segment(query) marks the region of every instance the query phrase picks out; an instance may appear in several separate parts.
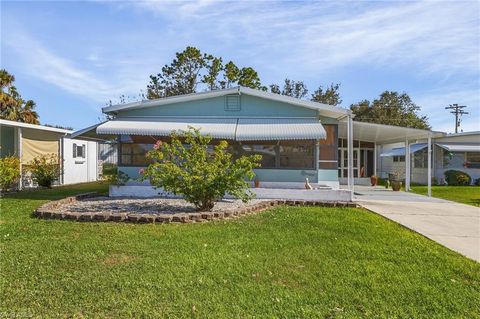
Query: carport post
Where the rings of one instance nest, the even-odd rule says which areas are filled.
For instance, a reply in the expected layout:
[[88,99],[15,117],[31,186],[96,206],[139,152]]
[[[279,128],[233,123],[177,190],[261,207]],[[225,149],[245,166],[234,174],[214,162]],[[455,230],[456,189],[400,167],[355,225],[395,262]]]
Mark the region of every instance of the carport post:
[[373,158],[374,156],[373,161],[373,175],[377,176],[377,145],[375,141],[374,146],[374,148],[373,153],[374,151]]
[[348,177],[347,179],[348,189],[353,191],[354,190],[353,169],[353,124],[352,115],[351,112],[348,116],[347,131],[347,137],[348,141],[347,144],[348,166]]
[[405,166],[406,164],[405,171],[405,190],[406,192],[410,191],[410,186],[411,168],[410,149],[410,145],[408,139],[406,139],[405,144]]
[[23,173],[22,156],[23,155],[22,142],[23,137],[22,136],[22,129],[23,128],[19,127],[17,129],[17,146],[19,161],[19,169],[20,177],[18,185],[20,191],[23,187],[23,181],[22,177]]
[[427,159],[428,157],[427,164],[428,165],[427,172],[427,178],[428,192],[428,196],[431,197],[432,196],[431,183],[432,171],[431,173],[432,167],[432,159],[431,136],[430,137],[429,135],[427,145],[428,143]]

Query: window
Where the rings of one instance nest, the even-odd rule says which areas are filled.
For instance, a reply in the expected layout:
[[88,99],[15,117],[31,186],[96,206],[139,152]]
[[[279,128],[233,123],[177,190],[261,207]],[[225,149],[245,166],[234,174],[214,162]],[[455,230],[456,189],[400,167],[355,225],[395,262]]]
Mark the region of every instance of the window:
[[146,157],[146,153],[153,148],[153,144],[124,143],[120,143],[120,152],[119,161],[121,166],[147,166],[149,163]]
[[79,145],[75,143],[73,145],[73,158],[85,158],[86,153],[85,150],[85,144]]
[[338,125],[329,125],[323,124],[327,134],[326,140],[319,140],[319,169],[337,169],[338,165],[339,154],[338,145]]
[[242,145],[242,155],[261,155],[262,157],[260,164],[261,164],[261,168],[276,168],[276,145]]
[[315,149],[314,141],[305,141],[301,142],[295,141],[286,141],[280,143],[279,148],[279,168],[297,168],[314,169],[314,147]]
[[405,156],[403,155],[399,156],[393,156],[393,162],[405,162]]
[[262,156],[262,159],[260,163],[262,169],[276,168],[295,169],[314,169],[315,166],[314,159],[315,146],[314,141],[282,141],[278,143],[274,141],[258,144],[251,143],[232,148],[234,149],[234,158],[237,158],[242,155],[252,155],[257,154]]
[[468,168],[480,168],[480,153],[476,152],[476,153],[471,152],[467,152],[466,155],[466,161],[465,166]]
[[425,168],[427,167],[427,163],[426,162],[428,161],[427,150],[425,149],[418,151],[413,154],[413,167],[416,168]]

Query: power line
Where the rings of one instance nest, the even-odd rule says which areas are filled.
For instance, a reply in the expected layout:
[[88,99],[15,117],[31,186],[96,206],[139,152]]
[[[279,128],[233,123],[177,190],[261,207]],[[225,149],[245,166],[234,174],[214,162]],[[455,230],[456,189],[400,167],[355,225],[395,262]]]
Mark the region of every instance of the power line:
[[450,113],[455,114],[455,133],[458,133],[458,127],[460,126],[461,118],[460,120],[461,115],[468,114],[470,114],[462,109],[468,107],[466,106],[461,106],[457,104],[453,104],[448,107],[445,107],[445,109],[452,109],[452,111],[450,111]]

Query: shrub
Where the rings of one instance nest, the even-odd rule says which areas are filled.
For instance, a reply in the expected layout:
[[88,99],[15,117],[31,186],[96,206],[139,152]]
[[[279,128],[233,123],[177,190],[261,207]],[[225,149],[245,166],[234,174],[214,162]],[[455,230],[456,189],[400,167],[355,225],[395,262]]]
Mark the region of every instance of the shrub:
[[479,186],[480,186],[480,178],[477,178],[474,183],[474,185]]
[[445,179],[448,185],[453,186],[467,186],[471,184],[471,177],[466,173],[461,171],[453,170],[444,171]]
[[13,156],[8,156],[0,159],[0,189],[4,191],[10,189],[13,185],[20,177],[20,164],[19,159]]
[[114,169],[116,170],[108,173],[110,174],[102,174],[101,177],[102,179],[112,185],[125,185],[130,179],[130,177],[125,173],[116,169]]
[[160,187],[169,192],[183,195],[184,199],[194,205],[198,211],[208,211],[212,209],[216,201],[222,199],[227,193],[246,202],[253,197],[246,179],[251,179],[255,176],[253,169],[260,166],[261,155],[243,156],[234,161],[231,154],[227,152],[228,142],[222,141],[210,148],[211,136],[202,136],[199,131],[189,127],[189,131],[176,132],[172,133],[170,143],[163,143],[158,140],[153,149],[146,156],[153,161],[142,173],[144,179],[149,179],[152,185]]
[[58,163],[58,156],[55,154],[48,154],[35,157],[28,165],[28,170],[32,173],[32,177],[35,182],[40,186],[51,188],[53,182],[59,178],[60,172],[60,167]]

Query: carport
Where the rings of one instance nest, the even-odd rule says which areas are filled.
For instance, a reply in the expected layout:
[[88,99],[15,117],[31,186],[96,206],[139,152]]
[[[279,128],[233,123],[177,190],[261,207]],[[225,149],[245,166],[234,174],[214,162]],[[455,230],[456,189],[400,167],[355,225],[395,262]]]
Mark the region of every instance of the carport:
[[[348,122],[339,122],[339,139],[346,139],[355,147],[356,142],[358,142],[358,147],[357,156],[360,156],[360,148],[363,142],[373,143],[373,171],[376,175],[377,167],[378,150],[382,145],[396,143],[404,143],[404,148],[397,150],[398,155],[405,155],[405,190],[410,191],[411,159],[411,154],[416,151],[420,147],[427,148],[428,160],[427,159],[428,189],[428,195],[431,196],[432,164],[432,139],[446,135],[442,132],[380,124],[353,121],[349,131]],[[355,158],[355,152],[353,152],[351,159],[349,155],[348,168],[354,170],[360,160]],[[348,174],[348,184],[352,183],[353,189],[355,182],[354,174]],[[339,167],[341,165],[339,157]]]

